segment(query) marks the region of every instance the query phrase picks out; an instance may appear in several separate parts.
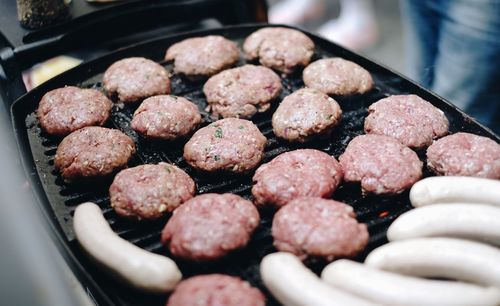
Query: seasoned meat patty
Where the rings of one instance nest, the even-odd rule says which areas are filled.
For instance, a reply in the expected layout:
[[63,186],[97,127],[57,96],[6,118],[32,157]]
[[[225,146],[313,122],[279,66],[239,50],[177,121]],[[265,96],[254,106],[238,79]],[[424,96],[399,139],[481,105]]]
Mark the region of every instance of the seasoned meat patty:
[[211,274],[209,275],[201,275],[192,277],[179,283],[167,302],[166,306],[265,306],[265,296],[256,288],[252,287],[246,282],[237,277],[220,274]]
[[345,151],[339,158],[340,163],[344,171],[344,180],[348,182],[360,182],[363,192],[379,194],[394,194],[399,193],[409,188],[422,177],[422,163],[419,159],[416,153],[393,138],[387,136],[370,134],[355,137],[348,145]]
[[156,95],[166,94],[170,94],[170,82],[167,70],[160,65],[153,61],[142,57],[132,57],[117,61],[106,70],[103,77],[103,84],[105,89],[109,95],[117,95],[119,100],[125,103],[135,102],[148,97]]
[[301,149],[281,154],[268,163],[261,165],[257,170],[253,178],[254,185],[252,189],[252,193],[255,199],[255,203],[258,205],[270,204],[279,207],[284,205],[296,198],[305,196],[326,198],[331,196],[342,180],[342,170],[340,165],[335,158],[323,152],[312,149]]
[[235,43],[221,36],[213,35],[209,36],[190,38],[177,43],[171,46],[166,52],[165,59],[169,61],[174,59],[174,71],[189,76],[210,76],[219,72],[236,64],[239,57],[239,52]]
[[340,121],[342,112],[338,103],[327,95],[317,90],[308,88],[303,88],[285,97],[273,115],[272,122],[274,132],[277,136],[285,139],[291,141],[305,142],[318,135],[330,134],[333,129]]
[[292,253],[304,259],[309,256],[323,258],[330,262],[339,257],[351,257],[356,255],[366,247],[369,237],[366,225],[357,223],[355,212],[352,207],[343,203],[332,200],[314,197],[302,197],[291,201],[277,212],[273,218],[272,233],[274,240],[274,244],[278,250]]
[[82,89],[77,87],[69,86],[68,87],[60,88],[47,92],[40,101],[37,113],[42,129],[49,134],[64,136],[78,129],[88,126],[103,125],[109,118],[112,106],[112,102],[102,93],[93,89]]
[[396,139],[405,145],[414,148],[419,148],[426,147],[432,144],[433,139],[443,136],[448,133],[449,122],[443,112],[418,96],[414,95],[394,95],[380,100],[369,107],[370,114],[365,120],[364,128],[366,133],[390,136]]
[[175,211],[162,232],[162,242],[169,247],[170,252],[176,257],[197,261],[210,261],[219,259],[232,251],[246,246],[252,234],[259,224],[260,218],[258,211],[251,202],[233,194],[205,194],[197,196],[187,201]]
[[481,177],[495,179],[500,179],[500,145],[494,141],[488,138],[468,133],[457,133],[442,138],[434,142],[427,150],[427,163],[429,168],[438,175],[463,176],[468,176]]
[[86,127],[73,132],[65,137],[59,145],[56,152],[55,159],[55,166],[60,172],[64,180],[69,182],[78,179],[106,176],[122,168],[126,167],[128,162],[135,152],[135,145],[132,139],[118,130],[99,127]]
[[306,86],[308,87],[317,89],[329,95],[344,95],[361,94],[367,92],[373,88],[373,80],[369,72],[357,64],[353,62],[338,57],[334,58],[321,59],[312,63],[303,70],[303,79]]
[[165,163],[160,163],[155,165],[151,164],[142,165],[123,170],[116,175],[109,189],[111,205],[120,216],[141,220],[142,219],[156,219],[162,216],[167,212],[171,212],[183,203],[193,197],[195,190],[195,183],[188,174],[174,165]]
[[201,116],[197,106],[185,98],[169,95],[160,95],[145,99],[135,112],[130,126],[137,132],[145,137],[150,138],[166,140],[172,140],[190,135],[198,126],[201,122]]
[[270,27],[258,30],[251,34],[245,41],[243,45],[243,50],[247,58],[251,60],[259,59],[261,64],[287,74],[294,72],[297,68],[306,66],[310,63],[315,47],[314,42],[306,35],[299,31],[293,29],[276,27],[272,28]]
[[197,131],[187,143],[184,148],[184,157],[191,166],[199,170],[208,171],[216,171],[221,170],[238,173],[245,172],[254,168],[259,164],[262,159],[265,145],[268,140],[251,121],[234,118],[227,118],[215,122]]
[[266,67],[250,65],[243,66],[223,71],[209,79],[204,85],[203,90],[211,111],[214,116],[245,118],[249,118],[258,112],[263,112],[269,109],[270,103],[278,97],[282,88],[280,78],[273,71]]

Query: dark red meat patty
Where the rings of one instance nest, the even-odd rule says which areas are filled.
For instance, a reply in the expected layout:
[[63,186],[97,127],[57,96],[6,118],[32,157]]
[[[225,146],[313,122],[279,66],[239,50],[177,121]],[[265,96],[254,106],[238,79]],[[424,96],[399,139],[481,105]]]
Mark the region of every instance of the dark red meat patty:
[[243,49],[247,58],[251,60],[259,59],[260,63],[265,66],[275,69],[286,74],[291,73],[297,69],[308,65],[314,53],[315,44],[308,36],[301,32],[293,29],[276,27],[272,28],[270,27],[258,30],[247,37],[243,45]]
[[112,107],[112,103],[105,95],[98,91],[93,89],[82,89],[77,87],[69,86],[68,87],[60,88],[47,92],[40,101],[37,113],[42,129],[49,134],[64,136],[74,131],[87,126],[99,126],[104,124],[109,118]]
[[235,43],[221,36],[215,35],[191,38],[186,39],[171,46],[166,52],[165,59],[169,61],[174,59],[174,72],[181,73],[190,76],[211,76],[225,69],[234,65],[238,60],[239,56],[239,52]]
[[270,69],[262,66],[245,65],[243,66],[223,71],[218,74],[211,77],[204,85],[203,90],[211,111],[214,116],[245,118],[249,118],[258,112],[263,112],[269,109],[270,103],[278,97],[282,89],[280,77]]
[[140,57],[132,57],[117,61],[106,70],[103,77],[103,82],[105,90],[111,95],[117,95],[118,99],[125,103],[135,102],[148,97],[156,95],[166,94],[170,93],[170,82],[168,73],[166,69],[154,61]]
[[390,136],[396,139],[405,145],[414,148],[419,148],[426,147],[432,144],[433,139],[446,135],[448,132],[449,123],[443,112],[418,96],[414,95],[394,95],[380,100],[369,107],[369,115],[365,120],[364,128],[366,133]]
[[265,296],[256,288],[251,287],[247,282],[241,280],[240,278],[221,274],[211,274],[192,277],[179,283],[167,302],[166,306],[265,306]]
[[176,257],[197,261],[207,261],[216,260],[226,255],[232,251],[246,246],[252,234],[259,224],[260,218],[258,211],[251,202],[233,194],[203,194],[190,199],[174,211],[172,216],[163,230],[162,235],[162,242],[169,247],[170,252]]
[[184,157],[191,166],[197,169],[210,172],[221,170],[238,173],[245,172],[254,168],[259,164],[262,159],[265,145],[267,140],[255,125],[251,121],[234,118],[226,118],[215,122],[197,131],[186,144],[184,148]]
[[360,182],[363,192],[379,194],[392,194],[399,193],[409,188],[422,177],[422,163],[415,152],[403,145],[395,139],[391,137],[379,135],[362,135],[354,138],[348,145],[345,151],[339,158],[340,163],[344,171],[344,180],[348,182]]
[[496,179],[500,179],[500,145],[494,141],[488,138],[468,133],[458,133],[441,138],[435,142],[427,149],[427,166],[434,172],[439,175],[462,176],[470,176]]
[[339,257],[351,257],[356,255],[366,247],[369,237],[366,225],[358,223],[353,208],[343,203],[327,199],[312,197],[303,197],[291,201],[277,212],[274,217],[272,227],[272,233],[274,240],[274,244],[278,250],[292,253],[303,259],[310,256],[323,258],[329,261]]
[[305,142],[319,135],[329,135],[333,129],[340,121],[342,112],[338,103],[327,95],[317,90],[308,88],[303,88],[285,97],[273,115],[272,119],[273,131],[279,137],[291,141]]
[[88,178],[106,176],[122,168],[126,167],[128,162],[135,152],[135,145],[132,139],[118,130],[99,127],[85,127],[66,136],[58,146],[55,157],[55,168],[60,171],[62,177],[67,181],[71,181],[82,178]]
[[200,124],[202,119],[197,106],[188,100],[182,97],[167,95],[160,95],[145,99],[141,104],[134,114],[131,124],[132,129],[133,129],[144,137],[165,140],[172,140],[190,135]]
[[258,168],[253,178],[254,185],[252,191],[256,204],[261,205],[268,204],[276,206],[282,206],[296,198],[305,196],[326,198],[331,196],[342,180],[342,170],[340,165],[335,158],[323,152],[312,149],[301,149],[284,153],[276,157],[268,163],[264,164]]
[[193,197],[195,190],[195,183],[188,174],[174,165],[165,163],[160,163],[156,165],[149,164],[137,166],[132,168],[123,170],[116,175],[109,189],[111,205],[119,216],[141,220],[142,219],[156,219],[162,216],[167,212],[171,212],[183,203]]

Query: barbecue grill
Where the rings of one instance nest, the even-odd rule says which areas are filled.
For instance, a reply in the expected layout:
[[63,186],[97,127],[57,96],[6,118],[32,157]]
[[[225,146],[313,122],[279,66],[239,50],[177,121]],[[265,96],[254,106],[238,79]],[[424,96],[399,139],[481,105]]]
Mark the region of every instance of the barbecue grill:
[[[75,185],[65,184],[55,170],[53,160],[60,139],[46,134],[41,131],[36,118],[36,109],[43,94],[50,90],[67,85],[101,89],[102,74],[107,67],[117,60],[132,56],[141,56],[153,59],[172,71],[171,64],[163,61],[164,52],[172,44],[189,37],[209,35],[222,35],[234,41],[241,47],[244,38],[266,24],[244,24],[191,31],[160,37],[142,42],[96,58],[54,78],[20,97],[11,106],[11,117],[15,136],[26,175],[40,206],[52,228],[54,235],[67,262],[89,295],[98,305],[164,305],[166,297],[144,294],[131,289],[113,279],[85,256],[75,239],[72,227],[72,216],[77,205],[90,200],[99,205],[114,231],[127,240],[147,250],[169,256],[169,251],[160,244],[160,232],[169,216],[157,221],[140,223],[124,220],[118,217],[110,206],[108,194],[109,180]],[[489,137],[500,143],[500,138],[446,101],[394,72],[365,58],[309,33],[305,32],[317,44],[314,59],[339,56],[357,63],[369,71],[374,78],[375,88],[366,94],[343,97],[335,97],[343,111],[342,121],[329,138],[305,144],[291,144],[276,138],[272,132],[271,117],[277,106],[276,102],[268,112],[256,115],[252,120],[268,139],[263,163],[283,152],[305,147],[322,150],[338,158],[352,138],[363,133],[363,125],[368,106],[379,99],[395,94],[416,94],[444,111],[450,122],[450,133],[463,131]],[[108,126],[122,130],[136,142],[138,151],[130,166],[146,163],[170,162],[177,165],[193,177],[197,186],[197,193],[215,192],[219,193],[230,192],[251,199],[252,173],[244,175],[225,175],[200,173],[189,167],[182,156],[184,141],[162,142],[143,139],[130,128],[130,120],[137,105],[114,106]],[[274,210],[268,209],[261,211],[261,224],[247,247],[216,263],[196,263],[177,261],[184,277],[200,274],[216,272],[239,276],[267,293],[259,277],[259,263],[263,256],[274,251],[270,229]],[[393,196],[362,196],[359,185],[343,183],[333,195],[334,199],[345,202],[353,206],[358,216],[358,221],[367,223],[370,234],[369,246],[355,259],[361,261],[371,250],[387,241],[385,234],[390,223],[401,214],[411,208],[408,198],[408,192]],[[203,81],[192,81],[173,73],[171,80],[173,94],[183,96],[197,104],[202,113],[204,126],[214,120],[205,112],[206,102],[202,91]],[[282,78],[283,91],[278,100],[304,86],[300,72]],[[312,260],[308,264],[314,271],[320,271],[325,263]],[[68,49],[68,43],[62,40],[47,48]],[[13,82],[6,90],[8,98],[19,91]],[[20,51],[22,59],[29,61],[34,51],[25,54]],[[268,293],[268,305],[279,305]],[[425,161],[425,149],[416,153]],[[17,63],[18,67],[28,67],[26,63]],[[246,63],[242,57],[238,65]],[[428,172],[424,170],[424,176],[430,176]]]

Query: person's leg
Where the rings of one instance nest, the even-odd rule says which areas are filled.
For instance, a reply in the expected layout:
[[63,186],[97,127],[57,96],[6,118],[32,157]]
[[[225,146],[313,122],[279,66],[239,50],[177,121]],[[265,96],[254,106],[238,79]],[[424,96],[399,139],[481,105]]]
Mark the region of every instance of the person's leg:
[[435,65],[435,77],[432,90],[446,98],[486,125],[497,124],[493,128],[499,133],[500,123],[491,122],[500,109],[500,0],[454,0],[449,2],[447,7],[443,7],[443,13],[445,17],[441,26],[441,32],[438,48],[439,52]]
[[437,52],[437,44],[439,36],[439,31],[441,19],[440,10],[436,9],[441,5],[440,0],[401,0],[401,5],[407,66],[406,74],[412,79],[419,83],[426,88],[431,88],[434,77],[434,69]]

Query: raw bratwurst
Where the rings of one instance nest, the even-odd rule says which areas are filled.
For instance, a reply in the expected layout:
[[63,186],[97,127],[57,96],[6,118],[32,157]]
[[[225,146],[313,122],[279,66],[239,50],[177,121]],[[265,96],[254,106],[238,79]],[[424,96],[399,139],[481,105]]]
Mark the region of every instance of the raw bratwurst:
[[457,133],[442,138],[434,142],[427,150],[427,163],[429,168],[438,175],[465,176],[470,176],[496,179],[500,179],[500,145],[489,138],[468,133]]
[[331,196],[341,182],[343,173],[340,165],[335,158],[323,152],[312,149],[301,149],[284,153],[276,157],[268,163],[264,164],[258,168],[253,178],[254,185],[252,191],[256,205],[262,205],[269,204],[278,207],[285,205],[296,198],[305,196],[326,198]]
[[185,98],[169,95],[160,95],[145,99],[135,112],[130,126],[137,132],[145,137],[150,138],[166,140],[172,140],[190,135],[200,124],[202,119],[197,106]]
[[293,29],[277,27],[272,28],[270,27],[258,30],[247,37],[243,45],[243,49],[247,58],[251,60],[259,59],[260,63],[265,66],[275,69],[286,74],[290,74],[299,67],[303,67],[308,65],[314,52],[315,45],[313,41],[307,36],[301,32]]
[[340,121],[342,112],[338,103],[327,95],[315,89],[303,88],[285,97],[273,115],[272,119],[273,131],[279,137],[291,141],[305,142],[318,135],[329,135],[333,129]]
[[42,129],[49,134],[64,136],[74,131],[87,126],[99,126],[104,124],[109,118],[112,106],[112,102],[102,93],[93,89],[83,89],[72,86],[68,86],[50,91],[45,94],[40,101],[37,113]]
[[216,260],[226,255],[232,251],[246,246],[252,234],[259,224],[260,218],[258,211],[251,202],[233,194],[216,194],[210,193],[197,196],[189,200],[175,210],[162,232],[162,242],[169,247],[170,252],[175,256],[180,258],[197,261],[207,261]]
[[215,122],[197,131],[186,144],[184,148],[184,158],[191,166],[199,170],[208,171],[214,171],[221,170],[239,173],[248,171],[256,167],[262,159],[265,145],[267,140],[255,125],[251,121],[234,118],[227,118]]
[[230,117],[249,118],[258,112],[263,112],[269,109],[270,103],[278,97],[282,88],[280,78],[271,69],[261,66],[246,65],[223,71],[209,79],[204,85],[203,90],[212,113],[216,117],[221,116],[225,118]]
[[65,181],[71,181],[82,178],[89,178],[109,175],[118,170],[125,167],[135,152],[135,145],[132,139],[118,130],[99,127],[85,127],[66,136],[58,146],[55,157],[55,167],[61,174]]
[[433,139],[443,136],[448,133],[449,122],[443,112],[418,96],[414,95],[394,95],[380,100],[369,107],[369,115],[365,120],[364,128],[366,133],[390,136],[396,139],[405,145],[414,148],[419,148],[426,147],[432,144]]
[[410,187],[422,177],[422,163],[419,159],[416,153],[393,138],[387,136],[377,135],[362,135],[354,138],[348,145],[345,151],[339,158],[340,163],[344,171],[344,180],[348,182],[360,182],[363,192],[368,192],[378,194],[394,194],[399,193]]
[[351,257],[362,251],[367,244],[369,236],[366,225],[358,223],[353,208],[343,203],[327,199],[312,197],[303,197],[293,200],[279,210],[273,218],[272,233],[274,240],[274,244],[279,251],[290,252],[304,259],[308,257],[320,257],[330,261],[339,257]]
[[235,43],[221,36],[213,35],[209,36],[190,38],[177,43],[171,46],[167,51],[165,57],[166,61],[174,60],[174,71],[189,76],[211,76],[225,69],[234,65],[238,60],[239,56],[239,52]]
[[172,212],[176,208],[186,201],[193,197],[195,190],[195,183],[188,174],[174,165],[165,163],[160,163],[156,165],[149,164],[143,165],[120,171],[115,177],[109,189],[111,205],[120,216],[141,220],[142,219],[156,219],[168,212]]
[[117,95],[118,99],[125,103],[135,102],[148,97],[156,95],[166,94],[170,93],[170,82],[167,70],[157,63],[148,59],[140,57],[132,57],[117,61],[106,70],[103,77],[103,85],[108,94],[112,96]]

